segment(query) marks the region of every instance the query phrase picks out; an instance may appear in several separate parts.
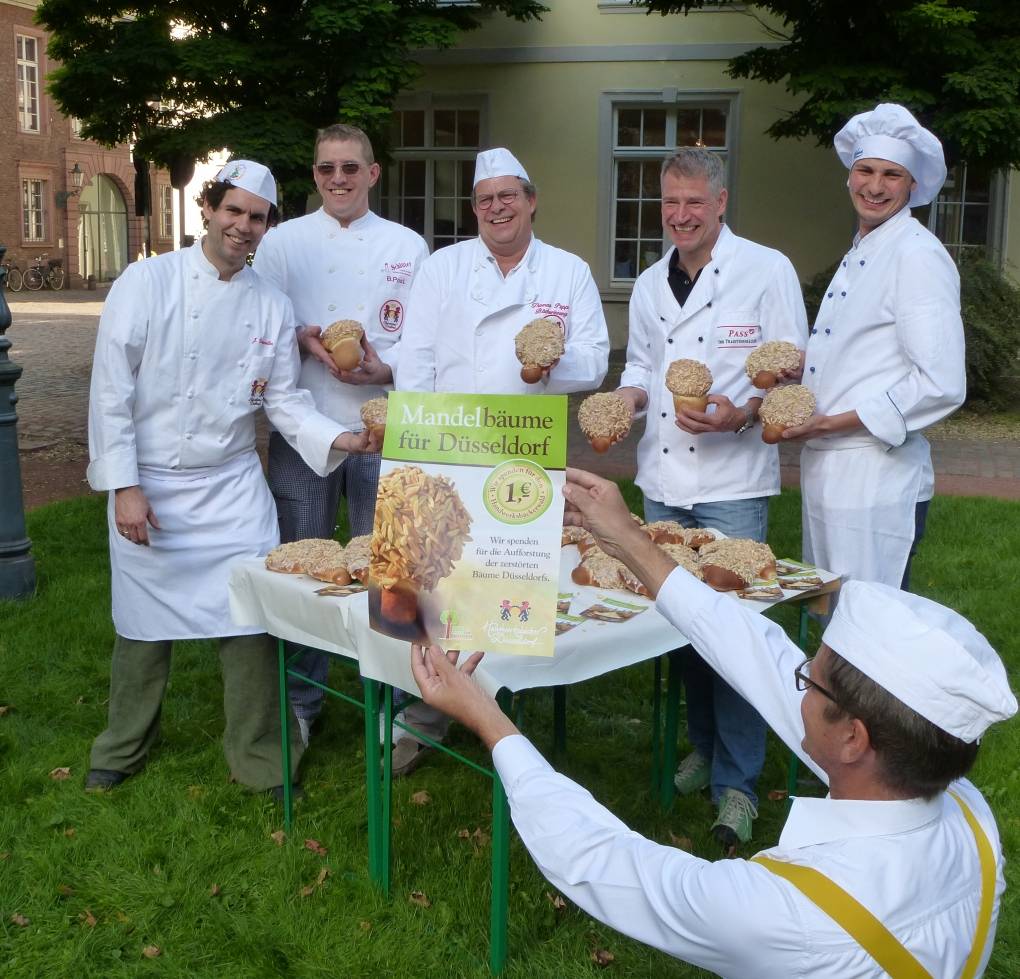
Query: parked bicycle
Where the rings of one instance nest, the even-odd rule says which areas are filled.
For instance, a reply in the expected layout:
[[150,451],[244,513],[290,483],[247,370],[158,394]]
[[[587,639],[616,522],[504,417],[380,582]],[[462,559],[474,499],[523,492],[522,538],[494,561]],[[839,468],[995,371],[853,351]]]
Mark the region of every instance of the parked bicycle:
[[65,283],[65,272],[63,268],[61,259],[50,259],[44,254],[34,259],[28,269],[23,273],[24,286],[31,291],[38,291],[45,286],[54,290],[61,290]]
[[23,274],[15,259],[10,258],[5,258],[1,266],[8,271],[5,279],[6,287],[12,291],[19,292],[24,286]]

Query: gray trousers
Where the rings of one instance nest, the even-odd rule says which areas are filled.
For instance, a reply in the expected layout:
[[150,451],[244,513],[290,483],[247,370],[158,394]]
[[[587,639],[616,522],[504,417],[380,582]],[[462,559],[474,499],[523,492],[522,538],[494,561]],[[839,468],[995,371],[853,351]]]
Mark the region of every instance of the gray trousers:
[[[335,532],[337,512],[341,495],[345,496],[352,537],[372,533],[380,464],[380,455],[351,454],[333,473],[321,478],[309,468],[297,453],[277,431],[270,435],[268,459],[268,484],[276,502],[282,543],[309,538],[332,538]],[[288,678],[289,698],[297,715],[312,723],[321,710],[324,693],[312,684]],[[327,683],[330,654],[308,651],[296,662],[295,668],[319,683]]]
[[[220,638],[219,653],[223,681],[225,725],[222,745],[233,779],[258,792],[282,784],[281,733],[276,642],[264,633]],[[111,666],[108,726],[93,742],[89,767],[133,774],[141,770],[160,731],[162,703],[170,672],[172,641],[134,641],[116,636]],[[303,749],[297,725],[292,716],[290,727],[292,779],[296,773]]]

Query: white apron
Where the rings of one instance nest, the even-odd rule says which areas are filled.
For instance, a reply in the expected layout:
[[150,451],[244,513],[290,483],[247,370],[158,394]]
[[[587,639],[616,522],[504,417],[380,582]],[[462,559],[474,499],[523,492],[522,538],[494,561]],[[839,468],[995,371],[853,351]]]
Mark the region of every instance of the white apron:
[[853,579],[874,581],[900,588],[915,530],[915,504],[925,496],[930,451],[926,438],[915,432],[899,447],[889,448],[879,441],[859,436],[823,443],[823,447],[815,447],[817,443],[805,445],[801,457],[803,549],[805,560]]
[[276,509],[255,451],[242,454],[219,466],[181,470],[139,468],[140,485],[162,529],[148,528],[150,547],[138,545],[122,538],[115,527],[113,491],[109,494],[108,513],[113,619],[117,633],[125,638],[148,641],[219,637],[265,631],[234,625],[229,612],[227,583],[231,564],[240,558],[261,556],[280,542]]

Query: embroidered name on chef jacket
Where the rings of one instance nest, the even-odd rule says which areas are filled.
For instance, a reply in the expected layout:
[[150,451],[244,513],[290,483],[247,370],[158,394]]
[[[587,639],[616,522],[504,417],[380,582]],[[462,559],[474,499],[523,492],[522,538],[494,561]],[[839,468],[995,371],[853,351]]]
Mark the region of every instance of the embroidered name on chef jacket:
[[565,326],[570,308],[569,304],[555,303],[545,303],[536,301],[531,303],[532,313],[534,318],[543,318],[549,320],[558,324],[564,333],[566,332]]
[[745,349],[758,347],[761,342],[761,325],[752,322],[738,323],[730,323],[716,326],[716,349]]
[[405,285],[409,276],[412,274],[413,264],[411,261],[401,261],[399,262],[383,262],[383,268],[385,275],[385,281],[399,285]]

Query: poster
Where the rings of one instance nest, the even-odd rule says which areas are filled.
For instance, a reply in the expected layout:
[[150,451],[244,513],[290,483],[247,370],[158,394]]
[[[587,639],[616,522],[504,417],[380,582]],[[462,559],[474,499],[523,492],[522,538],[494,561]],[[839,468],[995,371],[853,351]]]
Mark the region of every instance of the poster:
[[389,396],[370,566],[369,603],[371,628],[394,638],[434,642],[444,649],[551,657],[555,638],[567,438],[567,398],[563,396],[514,396],[393,392]]

